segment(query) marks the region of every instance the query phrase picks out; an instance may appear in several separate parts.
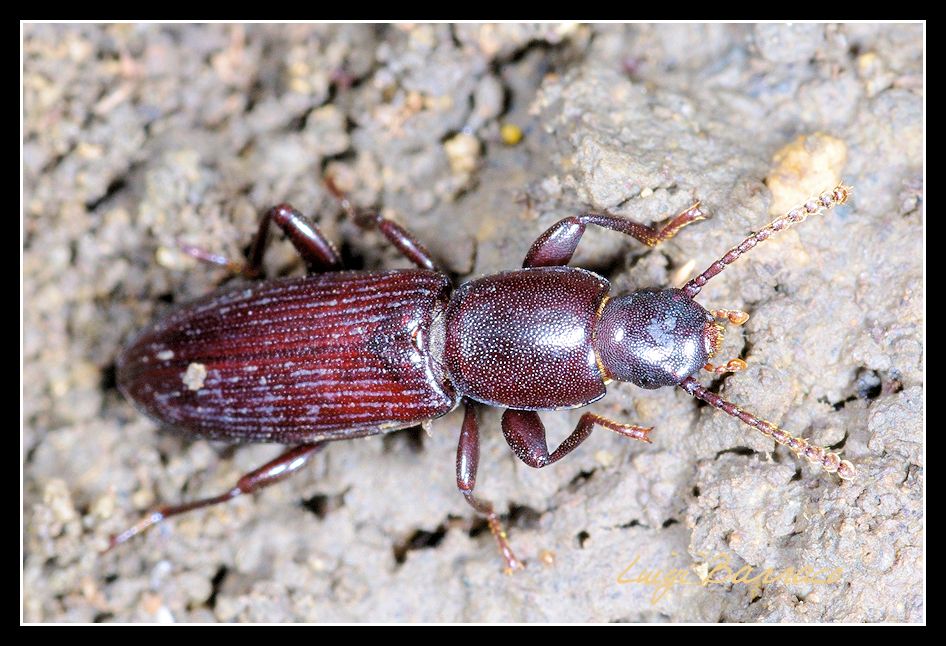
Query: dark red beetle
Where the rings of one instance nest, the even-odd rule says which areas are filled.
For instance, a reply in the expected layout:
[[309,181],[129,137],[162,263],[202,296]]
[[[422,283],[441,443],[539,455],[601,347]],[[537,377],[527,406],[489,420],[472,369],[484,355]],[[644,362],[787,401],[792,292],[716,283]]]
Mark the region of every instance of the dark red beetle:
[[[780,217],[730,251],[681,289],[641,290],[625,296],[611,296],[607,279],[591,272],[567,266],[588,223],[627,234],[652,247],[704,215],[698,202],[657,229],[610,215],[593,213],[562,219],[535,240],[521,268],[471,281],[452,291],[449,277],[437,271],[429,253],[404,229],[377,214],[358,213],[329,180],[328,185],[359,226],[375,226],[420,269],[376,272],[343,272],[339,255],[321,233],[289,205],[276,206],[265,215],[246,265],[237,266],[246,276],[258,276],[271,221],[287,233],[312,275],[223,290],[181,307],[142,333],[120,356],[117,368],[118,386],[147,415],[200,437],[241,442],[274,442],[298,446],[239,480],[234,488],[220,496],[157,510],[112,540],[109,549],[168,517],[258,490],[294,473],[329,442],[407,428],[446,414],[462,402],[465,409],[457,456],[457,484],[469,503],[487,518],[510,571],[522,567],[509,546],[492,504],[473,495],[479,451],[476,403],[505,407],[501,427],[512,450],[527,465],[539,468],[560,460],[588,437],[596,424],[628,437],[648,442],[649,428],[617,422],[588,411],[570,436],[551,453],[537,411],[585,406],[603,397],[610,380],[628,381],[646,389],[676,385],[845,479],[855,475],[852,464],[736,407],[700,385],[692,376],[703,368],[720,374],[746,367],[739,358],[717,368],[708,362],[720,347],[723,329],[716,319],[742,324],[749,315],[731,310],[708,311],[693,300],[706,282],[759,242],[812,214],[845,202],[851,189],[841,185]],[[220,264],[233,264],[191,247],[192,255]]]

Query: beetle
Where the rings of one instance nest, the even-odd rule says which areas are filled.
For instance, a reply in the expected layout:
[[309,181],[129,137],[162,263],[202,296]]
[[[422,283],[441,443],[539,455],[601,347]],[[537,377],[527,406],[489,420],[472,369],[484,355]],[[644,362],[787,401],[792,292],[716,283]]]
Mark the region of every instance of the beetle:
[[504,407],[501,430],[517,458],[537,469],[558,461],[587,439],[596,425],[645,443],[652,428],[612,420],[592,412],[583,413],[574,431],[551,453],[538,411],[583,407],[604,397],[609,381],[629,382],[646,389],[676,386],[755,429],[844,480],[855,477],[854,465],[825,448],[814,446],[710,392],[694,378],[701,369],[721,374],[746,367],[740,358],[715,367],[710,361],[721,347],[724,322],[741,326],[749,316],[737,310],[707,310],[693,298],[723,269],[772,234],[847,201],[852,189],[841,184],[783,215],[748,237],[681,288],[646,289],[614,296],[605,277],[568,264],[588,224],[626,234],[652,247],[707,215],[698,202],[657,228],[605,213],[588,213],[559,220],[534,241],[520,269],[477,278],[453,290],[449,276],[438,270],[429,252],[408,231],[376,212],[359,211],[328,177],[325,183],[358,226],[378,229],[417,269],[382,271],[344,271],[339,253],[320,231],[287,203],[265,213],[245,264],[238,264],[189,246],[183,250],[203,260],[227,266],[247,277],[259,277],[270,225],[282,228],[307,265],[309,275],[223,289],[178,308],[139,334],[116,360],[118,388],[145,414],[197,437],[234,442],[273,442],[295,446],[239,480],[233,488],[218,496],[160,508],[109,541],[108,550],[171,516],[254,492],[294,474],[330,442],[378,434],[421,424],[464,406],[456,463],[457,486],[471,506],[486,517],[509,572],[524,567],[510,546],[493,504],[474,495],[479,455],[478,405]]

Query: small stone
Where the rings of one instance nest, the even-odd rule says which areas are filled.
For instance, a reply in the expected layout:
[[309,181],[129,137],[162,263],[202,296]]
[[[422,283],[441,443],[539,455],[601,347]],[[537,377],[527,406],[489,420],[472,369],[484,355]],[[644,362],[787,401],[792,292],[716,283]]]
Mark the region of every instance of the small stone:
[[609,467],[614,463],[615,457],[612,453],[604,450],[600,450],[595,453],[595,458],[596,462],[604,467]]
[[451,168],[454,173],[471,173],[476,167],[479,158],[480,150],[480,142],[475,136],[462,132],[443,143]]
[[523,133],[520,127],[510,123],[502,124],[501,131],[501,136],[503,143],[510,146],[518,144],[523,138]]
[[777,63],[799,63],[807,61],[815,55],[824,40],[824,26],[816,23],[782,23],[758,24],[755,28],[755,43],[764,59]]
[[[771,215],[779,215],[821,193],[835,188],[841,180],[841,172],[847,160],[847,146],[844,141],[823,133],[816,133],[800,136],[777,152],[773,158],[774,165],[766,179],[766,183],[771,191],[773,197],[770,209]],[[806,202],[804,207],[810,214],[818,209],[818,202]],[[796,220],[797,215],[789,214],[790,219]]]

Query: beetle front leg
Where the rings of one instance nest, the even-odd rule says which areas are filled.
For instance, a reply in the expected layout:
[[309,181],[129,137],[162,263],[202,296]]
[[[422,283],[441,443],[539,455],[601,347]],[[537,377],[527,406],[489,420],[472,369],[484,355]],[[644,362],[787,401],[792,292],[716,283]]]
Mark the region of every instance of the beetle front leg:
[[479,452],[478,424],[474,403],[464,399],[465,413],[458,446],[457,459],[457,486],[469,504],[477,511],[485,515],[491,531],[497,542],[507,566],[505,570],[507,574],[524,567],[523,563],[516,557],[508,543],[506,534],[491,503],[473,496],[478,466]]
[[620,423],[590,412],[583,414],[572,433],[567,437],[555,451],[549,454],[544,426],[536,411],[507,409],[502,418],[502,429],[508,443],[519,459],[531,467],[540,468],[558,461],[580,445],[591,433],[595,424],[599,425],[627,437],[650,443],[648,434],[653,428]]
[[532,245],[523,263],[523,268],[546,266],[562,266],[569,262],[588,224],[593,224],[631,236],[651,247],[674,236],[679,230],[689,223],[704,219],[706,215],[698,202],[668,221],[664,226],[658,229],[620,217],[606,214],[591,213],[568,217],[560,220],[542,234]]
[[294,447],[261,467],[241,477],[233,488],[223,494],[173,506],[161,506],[121,533],[112,537],[104,553],[170,517],[189,511],[226,502],[241,495],[254,492],[283,480],[303,467],[311,457],[324,448],[326,441]]

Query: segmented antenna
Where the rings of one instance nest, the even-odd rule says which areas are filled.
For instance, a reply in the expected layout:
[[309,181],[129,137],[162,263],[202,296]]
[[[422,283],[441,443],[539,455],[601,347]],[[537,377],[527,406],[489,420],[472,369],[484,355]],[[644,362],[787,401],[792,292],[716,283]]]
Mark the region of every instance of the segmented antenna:
[[826,191],[816,198],[811,199],[802,205],[792,209],[786,214],[774,220],[765,227],[747,238],[741,243],[730,250],[701,274],[687,283],[683,289],[686,294],[692,298],[698,294],[706,283],[739,257],[776,232],[788,228],[793,225],[802,222],[809,216],[823,212],[837,205],[844,204],[854,189],[841,183],[831,191]]
[[678,385],[692,396],[702,400],[733,417],[758,430],[764,435],[787,447],[800,457],[806,457],[811,463],[820,465],[822,469],[829,473],[837,473],[840,478],[847,480],[856,478],[856,471],[851,462],[841,459],[837,453],[831,452],[823,447],[813,446],[805,439],[795,437],[782,429],[743,410],[706,389],[691,376]]

